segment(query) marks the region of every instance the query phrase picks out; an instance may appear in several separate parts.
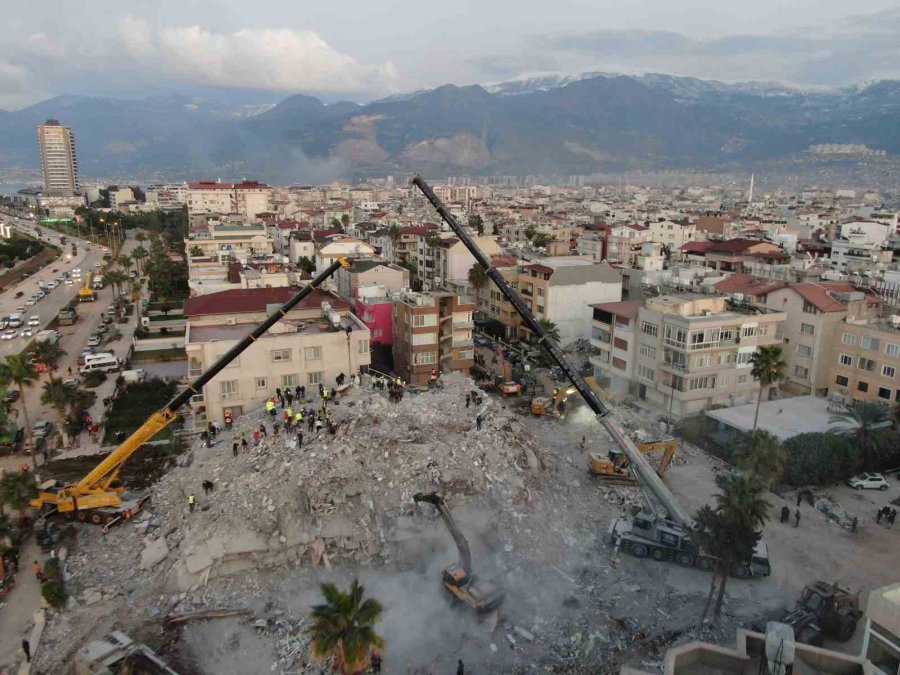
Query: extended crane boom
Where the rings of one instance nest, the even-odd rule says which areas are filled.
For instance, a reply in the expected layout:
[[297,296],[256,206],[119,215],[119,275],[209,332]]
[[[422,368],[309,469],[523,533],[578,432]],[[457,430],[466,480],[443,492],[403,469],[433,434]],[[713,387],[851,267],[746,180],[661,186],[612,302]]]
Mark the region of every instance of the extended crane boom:
[[469,234],[446,208],[427,182],[417,174],[411,181],[425,196],[490,277],[528,326],[538,337],[538,341],[548,352],[595,414],[600,423],[627,457],[642,487],[649,491],[666,511],[669,519],[685,526],[691,524],[691,519],[684,511],[674,496],[633,442],[624,435],[610,415],[610,411],[582,377],[572,366],[559,348],[550,337],[515,290],[510,286]]
[[455,542],[459,552],[460,558],[460,566],[469,573],[472,574],[471,555],[469,544],[456,525],[442,497],[434,493],[425,494],[423,493],[416,493],[413,498],[415,503],[422,502],[427,502],[432,504],[438,511],[451,534]]
[[176,419],[178,410],[193,396],[201,393],[204,386],[288,312],[341,267],[350,267],[347,258],[338,258],[309,283],[273,312],[251,332],[221,357],[185,389],[174,397],[160,410],[154,413],[114,451],[78,482],[59,486],[54,480],[42,485],[38,497],[30,503],[36,508],[42,508],[46,505],[55,506],[61,513],[106,507],[116,507],[122,504],[120,495],[125,489],[112,486],[125,462],[141,447]]

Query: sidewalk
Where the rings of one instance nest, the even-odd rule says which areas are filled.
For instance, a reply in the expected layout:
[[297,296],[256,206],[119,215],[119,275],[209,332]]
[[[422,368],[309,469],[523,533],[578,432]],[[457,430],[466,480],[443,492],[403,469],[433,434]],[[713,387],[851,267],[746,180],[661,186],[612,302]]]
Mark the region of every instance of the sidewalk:
[[[21,551],[19,560],[20,568],[16,576],[15,585],[0,608],[0,670],[6,668],[11,673],[17,672],[18,664],[24,661],[24,655],[21,649],[21,640],[30,636],[34,613],[41,606],[40,585],[31,569],[33,560],[43,561],[47,556],[40,550],[33,537],[29,536]],[[31,650],[36,651],[34,645]]]

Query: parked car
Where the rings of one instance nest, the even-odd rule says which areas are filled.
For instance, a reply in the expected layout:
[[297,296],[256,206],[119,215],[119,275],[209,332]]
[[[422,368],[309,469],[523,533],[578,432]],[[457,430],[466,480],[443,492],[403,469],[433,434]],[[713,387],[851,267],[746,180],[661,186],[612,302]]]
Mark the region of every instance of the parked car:
[[13,329],[9,329],[0,334],[0,339],[5,340],[11,340],[18,336],[18,331]]
[[67,286],[71,286],[74,285],[74,281],[70,278],[67,278],[65,281],[65,285]]
[[70,386],[76,387],[80,386],[81,382],[82,381],[78,378],[69,378],[65,380],[64,379],[63,384],[72,385]]
[[33,425],[32,429],[32,433],[34,437],[39,438],[43,438],[48,436],[52,430],[52,426],[51,422],[44,420],[40,420]]
[[87,341],[87,345],[90,347],[98,346],[101,342],[102,339],[100,335],[92,334]]
[[29,318],[28,322],[27,322],[29,326],[39,326],[40,324],[40,317],[36,315],[31,315]]
[[32,297],[29,297],[25,304],[27,305],[25,306],[32,306],[36,304],[38,300],[35,296],[30,296]]
[[888,489],[888,484],[883,475],[879,473],[863,473],[848,479],[847,484],[851,487],[858,490],[863,489],[878,489],[883,491]]
[[56,280],[52,280],[48,283],[47,288],[52,290],[53,289],[57,288],[60,284],[60,282]]
[[34,332],[32,328],[27,328],[22,331],[21,332],[21,336],[24,338],[30,338],[34,336]]
[[19,291],[15,293],[15,299],[18,299],[24,296],[24,292],[23,291]]

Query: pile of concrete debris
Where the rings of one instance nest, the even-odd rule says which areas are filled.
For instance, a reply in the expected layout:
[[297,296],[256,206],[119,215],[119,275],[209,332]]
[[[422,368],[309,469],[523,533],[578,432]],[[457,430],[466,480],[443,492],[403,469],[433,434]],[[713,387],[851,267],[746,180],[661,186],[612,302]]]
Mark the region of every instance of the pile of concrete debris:
[[[477,501],[499,507],[528,500],[542,470],[542,452],[523,427],[521,419],[502,405],[466,406],[466,394],[476,390],[471,380],[458,375],[442,377],[442,387],[391,404],[386,394],[365,387],[348,390],[328,407],[337,426],[336,434],[304,432],[304,444],[298,448],[296,434],[273,433],[272,421],[263,410],[243,415],[208,448],[198,441],[188,455],[152,488],[152,507],[133,522],[111,530],[104,540],[104,554],[84,549],[75,552],[70,563],[76,585],[81,575],[109,595],[116,582],[139,568],[158,591],[184,591],[215,577],[285,563],[319,563],[337,558],[390,560],[392,543],[413,536],[414,493],[438,490],[455,502]],[[232,441],[246,438],[249,448],[232,455]],[[268,434],[255,446],[252,432],[264,424]],[[483,429],[476,432],[476,414],[483,417]],[[197,501],[193,513],[187,505],[192,493]],[[202,486],[205,480],[215,485],[207,493]]]

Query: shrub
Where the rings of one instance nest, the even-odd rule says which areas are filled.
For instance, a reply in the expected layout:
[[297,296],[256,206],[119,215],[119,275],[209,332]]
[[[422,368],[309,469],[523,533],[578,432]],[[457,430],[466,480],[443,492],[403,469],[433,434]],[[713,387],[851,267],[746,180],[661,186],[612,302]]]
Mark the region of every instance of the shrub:
[[829,433],[814,432],[797,435],[786,440],[782,446],[786,454],[784,469],[783,480],[790,485],[821,485],[836,482],[845,478],[854,471],[854,454],[852,444],[845,438]]
[[106,380],[107,378],[106,374],[101,371],[91,371],[84,375],[83,382],[85,387],[93,388],[98,386]]
[[53,607],[58,609],[64,606],[67,598],[62,571],[58,558],[49,558],[44,565],[44,573],[48,580],[42,585],[41,589],[42,597]]

